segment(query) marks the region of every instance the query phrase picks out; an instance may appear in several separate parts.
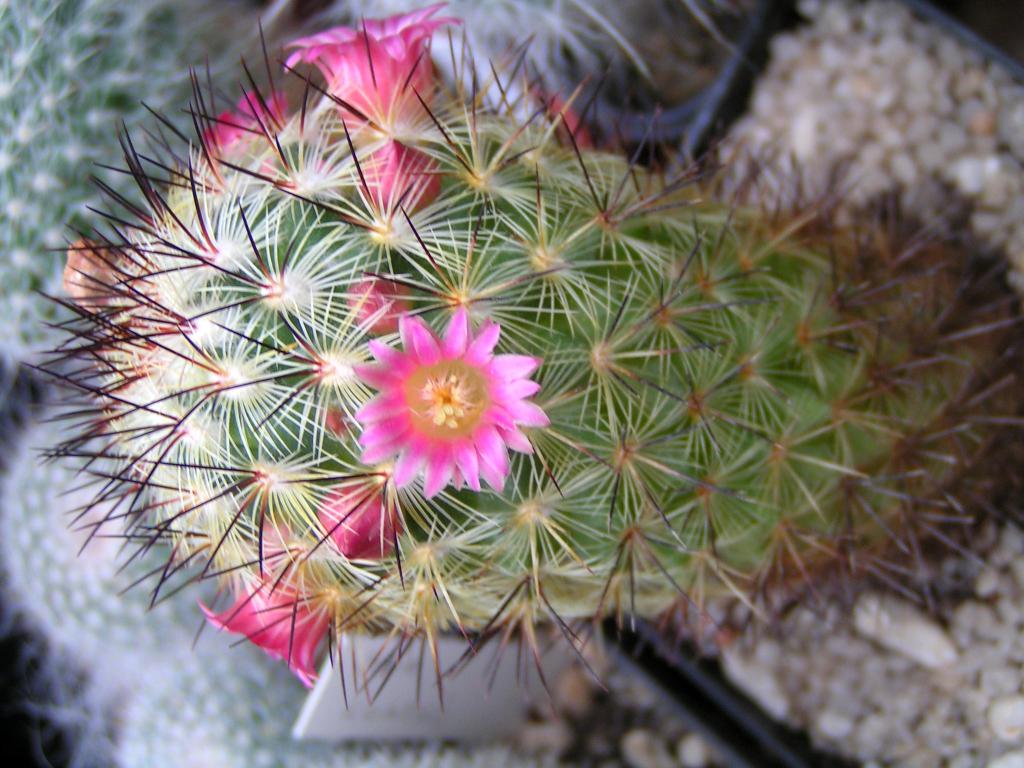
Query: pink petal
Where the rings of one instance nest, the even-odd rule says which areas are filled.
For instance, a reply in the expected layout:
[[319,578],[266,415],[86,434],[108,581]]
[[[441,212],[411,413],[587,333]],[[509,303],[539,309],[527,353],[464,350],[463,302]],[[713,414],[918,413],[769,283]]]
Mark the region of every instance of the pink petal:
[[424,493],[427,498],[432,498],[450,482],[455,467],[451,452],[443,449],[431,456],[427,463],[424,484]]
[[395,377],[395,370],[378,364],[362,364],[353,366],[353,370],[357,377],[365,383],[379,390],[385,388],[391,384]]
[[518,424],[529,427],[545,427],[550,424],[550,420],[541,408],[533,403],[522,401],[506,404],[506,408]]
[[400,488],[405,487],[416,477],[425,459],[425,455],[423,451],[416,448],[416,447],[406,448],[395,464],[392,476],[395,485]]
[[230,151],[233,147],[247,139],[257,137],[265,130],[272,132],[284,121],[284,115],[287,109],[287,101],[283,93],[277,92],[271,93],[269,99],[244,90],[242,97],[238,103],[235,111],[226,111],[219,114],[212,126],[203,132],[203,141],[208,145],[212,144],[214,149],[224,152]]
[[358,440],[360,445],[369,446],[381,443],[389,443],[401,438],[408,432],[409,426],[408,415],[403,413],[397,416],[374,423],[364,429]]
[[400,363],[405,360],[406,356],[403,352],[388,345],[376,339],[371,339],[368,344],[368,348],[372,356],[380,363],[384,365],[395,365]]
[[288,662],[289,667],[306,686],[310,687],[316,678],[315,663],[316,650],[328,628],[328,617],[323,614],[314,614],[293,595],[280,587],[271,593],[269,586],[260,585],[252,593],[240,595],[232,606],[220,614],[216,614],[200,602],[201,608],[209,621],[222,630],[243,635],[271,656]]
[[360,457],[361,461],[365,464],[373,464],[392,457],[400,453],[408,440],[409,435],[409,431],[404,431],[399,433],[395,433],[387,438],[376,443],[365,446]]
[[457,466],[459,472],[471,489],[475,491],[480,491],[479,463],[476,448],[472,443],[464,442],[458,445],[455,450],[455,454]]
[[482,328],[467,350],[464,359],[469,364],[482,367],[491,361],[491,354],[500,337],[500,325],[488,321]]
[[440,192],[440,178],[438,174],[438,164],[428,155],[390,139],[385,145],[372,151],[369,157],[361,161],[362,169],[371,204],[384,211],[393,211],[399,203],[408,212],[416,211],[432,202]]
[[399,393],[389,392],[374,398],[356,412],[355,416],[356,420],[365,425],[387,418],[407,413],[407,408],[405,400]]
[[445,333],[442,345],[442,352],[445,359],[450,360],[460,357],[465,353],[469,337],[469,318],[465,308],[459,307],[450,320]]
[[510,380],[526,378],[538,368],[541,362],[540,358],[522,355],[502,354],[494,357],[488,366],[488,373],[504,380]]
[[413,89],[427,97],[434,84],[432,61],[425,53],[433,33],[438,27],[457,20],[446,18],[429,18],[437,12],[436,6],[382,20],[366,20],[358,28],[340,27],[294,41],[288,46],[297,49],[285,61],[290,68],[301,62],[313,63],[326,77],[331,95],[344,100],[354,108],[372,119],[392,119],[397,104],[399,111],[422,110],[415,98],[409,98]]
[[[369,31],[378,36],[394,34],[424,22],[448,3],[441,2],[402,14],[396,15],[383,19],[366,20],[364,23]],[[451,23],[458,24],[462,21],[452,17],[439,18],[428,23],[439,25]]]
[[496,399],[506,402],[512,400],[520,400],[531,396],[541,389],[541,385],[533,380],[525,379],[517,379],[500,386],[493,391]]
[[485,427],[478,430],[474,436],[474,440],[480,460],[481,470],[490,484],[495,487],[494,483],[489,479],[487,470],[491,470],[495,476],[500,476],[503,481],[508,472],[509,468],[507,449],[498,432],[494,427]]
[[522,432],[517,429],[512,429],[508,430],[498,429],[503,440],[509,448],[518,452],[528,454],[533,454],[533,447],[530,441]]
[[[352,286],[347,301],[349,307],[355,310],[355,316],[359,324],[366,327],[367,331],[380,334],[393,333],[398,330],[398,318],[410,309],[407,299],[409,291],[406,287],[376,278],[369,278]],[[371,353],[383,363],[384,359],[371,349]],[[383,347],[394,355],[401,354],[387,347]],[[388,357],[388,352],[383,352],[384,356]]]
[[515,428],[515,421],[500,401],[495,401],[485,415],[485,421],[491,425],[500,429],[511,429]]
[[419,318],[415,317],[404,316],[400,318],[399,328],[405,349],[411,352],[420,365],[427,366],[436,364],[440,359],[440,350],[436,338],[430,330]]
[[504,489],[505,474],[499,472],[486,463],[481,461],[480,466],[480,473],[489,486],[496,491],[500,492]]
[[325,498],[318,514],[321,523],[341,553],[348,559],[381,559],[390,554],[397,527],[394,516],[385,509],[379,488],[356,485],[332,490]]

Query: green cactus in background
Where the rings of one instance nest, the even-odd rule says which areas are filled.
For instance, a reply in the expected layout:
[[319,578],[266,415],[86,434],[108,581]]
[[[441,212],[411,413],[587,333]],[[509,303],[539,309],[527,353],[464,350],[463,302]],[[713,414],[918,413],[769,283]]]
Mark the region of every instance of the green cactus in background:
[[87,456],[106,483],[96,498],[142,548],[167,539],[173,555],[155,590],[181,574],[217,579],[236,602],[210,620],[247,636],[311,681],[317,646],[326,633],[365,631],[428,636],[456,629],[483,637],[519,630],[530,642],[539,623],[698,610],[709,597],[795,590],[839,569],[895,578],[920,555],[919,540],[971,519],[970,502],[1014,418],[1011,394],[1019,350],[1011,306],[962,255],[872,226],[834,229],[820,210],[782,219],[709,201],[695,170],[673,179],[588,145],[582,129],[567,130],[568,111],[519,101],[489,109],[469,77],[455,92],[441,92],[423,52],[439,20],[436,7],[354,30],[337,29],[293,43],[286,70],[313,62],[326,78],[299,75],[301,103],[290,108],[274,93],[247,92],[233,115],[208,116],[184,159],[155,166],[130,146],[126,159],[147,201],[72,250],[66,280],[81,322],[55,359],[81,358],[74,372],[59,374],[96,397],[94,410],[78,417],[88,438],[108,441],[102,451],[71,441],[64,452]]
[[[109,0],[6,0],[0,3],[0,47],[6,52],[0,64],[0,237],[4,252],[0,283],[0,313],[7,324],[0,351],[6,362],[22,359],[52,343],[43,321],[53,320],[55,305],[38,295],[59,290],[62,264],[59,253],[67,243],[68,226],[81,226],[90,214],[86,208],[102,204],[102,198],[88,179],[98,161],[107,160],[117,147],[115,123],[122,120],[136,127],[147,113],[140,102],[168,112],[176,122],[190,90],[185,74],[188,64],[202,65],[207,50],[221,51],[237,60],[238,47],[218,45],[215,31],[225,26],[215,22],[230,11],[238,15],[239,8],[226,3],[156,0],[113,2]],[[255,29],[254,16],[252,28],[235,26],[234,39],[248,39]],[[117,176],[106,180],[123,188]]]

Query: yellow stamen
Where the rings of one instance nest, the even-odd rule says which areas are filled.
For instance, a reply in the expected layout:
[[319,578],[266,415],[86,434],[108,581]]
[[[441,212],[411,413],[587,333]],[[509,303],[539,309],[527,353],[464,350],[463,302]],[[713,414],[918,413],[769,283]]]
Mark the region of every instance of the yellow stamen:
[[412,375],[406,385],[406,397],[412,411],[413,422],[422,431],[443,438],[463,437],[471,433],[480,416],[489,404],[487,386],[480,371],[459,361],[447,361],[424,368]]
[[428,404],[428,413],[431,419],[436,426],[444,425],[451,429],[456,429],[460,420],[465,414],[470,404],[467,388],[457,375],[450,373],[442,377],[430,378],[421,390],[421,398]]

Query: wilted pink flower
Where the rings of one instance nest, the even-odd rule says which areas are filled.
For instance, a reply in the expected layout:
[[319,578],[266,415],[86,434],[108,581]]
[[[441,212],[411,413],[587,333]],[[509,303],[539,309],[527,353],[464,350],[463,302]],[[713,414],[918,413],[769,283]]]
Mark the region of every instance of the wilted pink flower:
[[203,133],[204,141],[222,152],[230,149],[245,138],[252,137],[266,129],[271,132],[284,123],[284,116],[287,110],[287,100],[282,92],[273,92],[268,100],[253,92],[245,91],[235,110],[226,110],[218,115],[214,124]]
[[357,485],[336,488],[328,493],[318,513],[321,523],[341,553],[349,559],[382,559],[392,552],[394,535],[400,528],[393,511],[386,508],[380,488]]
[[344,412],[335,408],[329,408],[326,412],[324,420],[324,425],[327,431],[338,437],[343,437],[348,431],[348,422]]
[[384,146],[372,152],[366,160],[361,161],[364,178],[374,206],[380,210],[393,211],[400,206],[408,212],[417,210],[433,201],[440,193],[440,179],[436,172],[436,163],[427,155],[420,151],[407,147],[395,140],[388,140]]
[[391,333],[397,330],[400,316],[408,312],[410,308],[407,298],[409,293],[402,285],[386,280],[371,277],[354,285],[350,291],[349,306],[354,309],[359,323],[368,323],[367,330],[375,334]]
[[571,133],[576,144],[580,148],[592,148],[594,144],[593,138],[589,130],[576,111],[566,103],[559,92],[545,98],[544,92],[538,91],[537,96],[547,104],[548,118],[561,120],[564,128],[567,132]]
[[397,455],[392,478],[398,487],[406,486],[424,469],[425,495],[432,498],[451,481],[458,488],[464,483],[479,491],[481,475],[493,489],[501,489],[509,470],[508,448],[529,454],[533,447],[519,427],[543,427],[550,423],[544,411],[526,399],[537,392],[540,385],[528,378],[542,362],[534,357],[519,355],[492,355],[500,334],[500,325],[488,322],[473,337],[467,312],[461,307],[452,318],[441,340],[419,319],[405,314],[398,323],[404,350],[394,349],[373,339],[368,346],[377,363],[356,368],[357,375],[380,393],[355,415],[364,429],[358,441],[364,448],[362,460],[371,464]]
[[415,92],[428,101],[434,85],[432,63],[427,50],[431,36],[438,27],[459,21],[451,17],[432,18],[445,3],[439,3],[410,13],[379,20],[366,20],[358,29],[341,26],[291,42],[288,47],[298,49],[285,60],[288,67],[304,62],[316,65],[326,77],[328,92],[380,126],[394,125],[409,107],[418,103]]
[[325,613],[312,611],[282,585],[274,586],[274,580],[268,578],[247,594],[240,594],[232,606],[218,614],[201,603],[201,608],[209,621],[220,629],[243,635],[271,656],[285,661],[293,672],[308,688],[316,681],[315,653],[328,628],[328,617]]
[[78,239],[67,250],[67,259],[63,272],[63,285],[65,292],[78,304],[85,307],[100,307],[110,304],[114,299],[117,276],[113,263],[117,254],[112,250],[107,250],[85,239]]

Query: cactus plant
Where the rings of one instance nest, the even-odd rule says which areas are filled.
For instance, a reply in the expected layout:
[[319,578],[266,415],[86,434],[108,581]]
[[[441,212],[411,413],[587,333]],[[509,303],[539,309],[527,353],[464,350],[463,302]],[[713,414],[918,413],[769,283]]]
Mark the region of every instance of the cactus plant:
[[56,357],[85,362],[65,377],[95,397],[93,411],[78,411],[85,435],[108,443],[94,452],[71,441],[65,452],[88,456],[107,483],[98,497],[142,547],[167,539],[173,549],[166,572],[217,579],[234,604],[207,613],[219,627],[246,634],[310,681],[315,648],[324,634],[365,631],[434,637],[452,629],[482,638],[519,630],[529,643],[545,620],[568,630],[570,620],[698,609],[711,596],[814,587],[824,573],[847,569],[894,578],[920,555],[919,540],[972,517],[966,500],[984,483],[1001,431],[1019,424],[1007,399],[1019,350],[1010,304],[973,263],[945,246],[910,240],[877,225],[833,227],[820,207],[783,218],[713,202],[694,170],[672,178],[612,153],[582,147],[556,112],[518,102],[488,108],[470,76],[443,90],[423,53],[440,20],[435,7],[403,17],[325,32],[294,43],[284,68],[301,79],[302,102],[283,112],[269,90],[247,92],[236,115],[206,119],[190,150],[159,173],[129,144],[127,161],[147,201],[73,249],[68,278],[80,324]]
[[[223,51],[229,61],[240,49],[219,44],[217,36],[225,6],[193,1],[142,0],[125,4],[106,0],[9,0],[0,4],[0,45],[6,53],[0,67],[0,238],[6,253],[0,273],[0,312],[8,325],[0,347],[5,364],[22,359],[53,343],[44,321],[53,321],[56,306],[38,294],[59,291],[61,274],[60,250],[66,245],[67,227],[83,225],[90,206],[101,205],[101,197],[88,179],[95,163],[108,158],[118,145],[111,125],[119,119],[137,127],[146,111],[140,102],[171,112],[178,123],[178,108],[187,98],[189,87],[182,75],[188,63],[201,64],[207,50]],[[106,181],[124,189],[116,174]]]
[[192,633],[188,628],[190,611],[181,606],[160,606],[147,614],[150,601],[145,591],[128,588],[163,563],[157,554],[126,565],[117,558],[122,545],[117,525],[102,524],[102,509],[88,505],[94,494],[86,480],[78,476],[72,464],[39,461],[39,451],[68,436],[53,424],[34,426],[10,447],[10,461],[0,485],[0,563],[4,576],[5,603],[15,609],[26,626],[50,639],[55,652],[72,656],[78,663],[89,666],[109,658],[112,649],[119,649],[119,661],[134,649],[186,643]]

